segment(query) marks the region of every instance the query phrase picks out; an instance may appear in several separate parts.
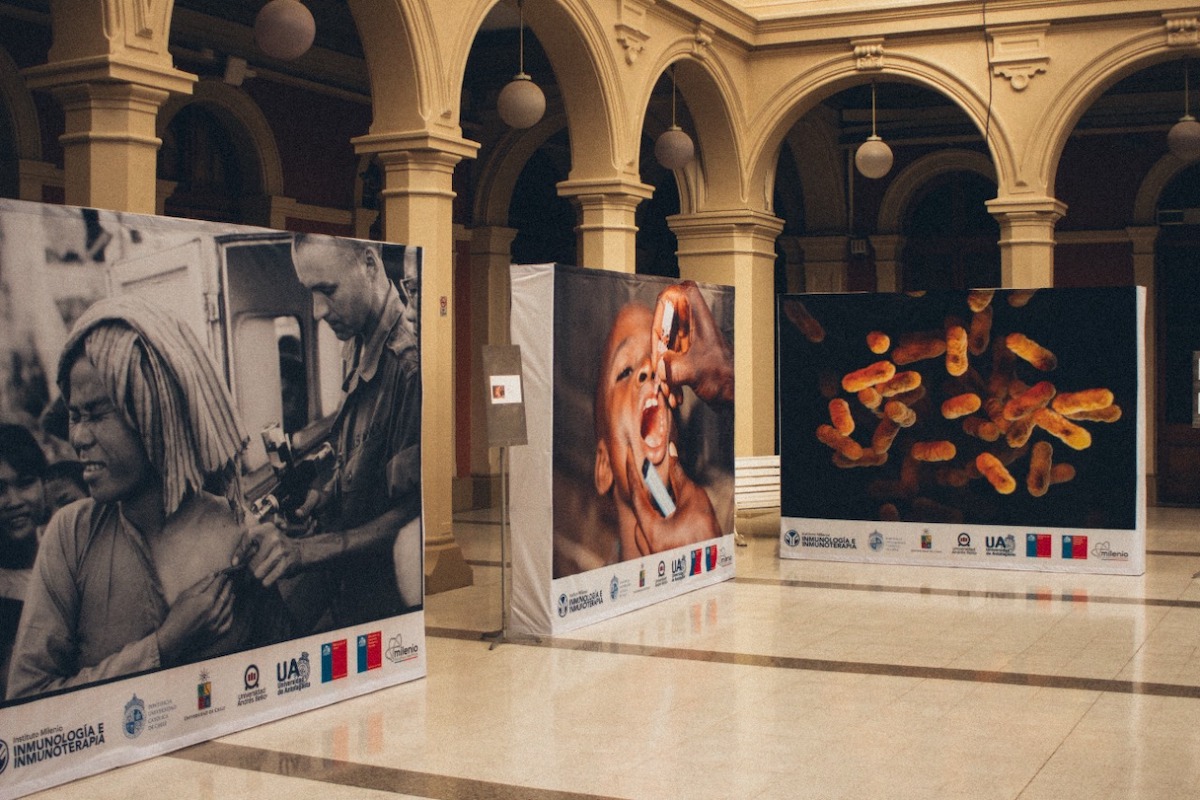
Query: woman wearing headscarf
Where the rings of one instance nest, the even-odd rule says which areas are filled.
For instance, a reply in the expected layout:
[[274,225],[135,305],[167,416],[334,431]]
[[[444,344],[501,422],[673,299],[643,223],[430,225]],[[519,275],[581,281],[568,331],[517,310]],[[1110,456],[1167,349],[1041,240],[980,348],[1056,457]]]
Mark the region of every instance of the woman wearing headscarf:
[[186,323],[134,295],[98,301],[80,317],[64,348],[56,377],[68,407],[71,443],[78,453],[91,496],[59,511],[46,530],[33,571],[10,670],[8,697],[20,697],[204,659],[287,638],[287,621],[281,598],[230,567],[241,532],[240,455],[247,441],[226,390],[207,355]]

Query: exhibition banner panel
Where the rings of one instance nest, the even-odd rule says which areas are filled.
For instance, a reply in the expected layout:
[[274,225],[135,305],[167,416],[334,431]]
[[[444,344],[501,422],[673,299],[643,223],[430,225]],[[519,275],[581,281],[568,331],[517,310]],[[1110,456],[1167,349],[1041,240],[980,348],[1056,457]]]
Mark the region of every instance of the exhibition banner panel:
[[528,445],[511,449],[513,572],[512,626],[515,632],[534,634],[562,633],[734,576],[733,517],[733,292],[732,288],[558,265],[513,265],[512,270],[512,339],[522,353],[524,397],[528,419]]
[[419,333],[420,249],[334,237],[0,200],[0,476],[5,499],[0,526],[0,798],[12,798],[424,675]]
[[778,367],[781,468],[781,557],[1141,575],[1145,564],[1145,480],[1144,291],[1143,287],[913,292],[909,294],[812,294],[779,296]]

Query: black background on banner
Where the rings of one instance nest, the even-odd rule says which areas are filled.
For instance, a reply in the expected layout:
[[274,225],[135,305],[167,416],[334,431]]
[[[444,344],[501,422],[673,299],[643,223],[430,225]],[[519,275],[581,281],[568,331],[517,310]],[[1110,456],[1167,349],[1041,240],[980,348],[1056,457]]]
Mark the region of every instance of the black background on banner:
[[[795,518],[876,520],[881,502],[895,501],[903,520],[936,521],[913,509],[910,498],[898,501],[884,495],[877,480],[898,480],[904,453],[912,441],[947,438],[959,448],[954,464],[972,463],[985,444],[962,433],[962,420],[943,420],[939,408],[947,392],[944,356],[897,367],[897,371],[919,370],[931,403],[912,428],[901,430],[884,466],[843,469],[832,464],[830,448],[816,440],[816,427],[829,421],[828,401],[835,395],[847,399],[856,420],[855,441],[869,448],[877,419],[841,386],[842,375],[891,356],[873,354],[866,345],[866,333],[877,329],[891,335],[893,348],[903,332],[942,331],[947,316],[957,316],[968,326],[972,315],[965,291],[945,291],[917,297],[900,294],[784,295],[779,297],[779,397],[782,515]],[[973,479],[963,490],[937,485],[934,475],[938,465],[922,465],[919,495],[962,511],[962,523],[1046,527],[1134,529],[1136,512],[1138,387],[1137,376],[1137,301],[1135,288],[1042,289],[1021,309],[1006,302],[1010,291],[996,291],[991,342],[1020,331],[1056,354],[1058,368],[1045,374],[1017,358],[1015,375],[1029,385],[1049,379],[1060,392],[1102,387],[1111,389],[1123,413],[1117,423],[1079,423],[1092,433],[1092,446],[1077,452],[1036,426],[1028,446],[1043,438],[1054,445],[1054,461],[1075,465],[1076,479],[1052,486],[1042,498],[1032,497],[1024,487],[1029,457],[1027,452],[1009,466],[1018,488],[1009,496],[1000,496],[984,478]],[[821,343],[810,342],[783,312],[783,304],[800,301],[823,326],[827,335]],[[985,381],[992,370],[991,348],[981,356],[968,356]]]

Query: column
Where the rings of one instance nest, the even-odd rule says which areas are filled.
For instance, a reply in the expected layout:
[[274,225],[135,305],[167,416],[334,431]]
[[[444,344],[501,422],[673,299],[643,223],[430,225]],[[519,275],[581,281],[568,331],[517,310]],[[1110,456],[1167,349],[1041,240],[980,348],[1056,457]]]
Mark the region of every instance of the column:
[[471,321],[472,357],[472,431],[471,474],[474,482],[487,481],[489,494],[493,477],[499,474],[498,454],[489,449],[486,427],[486,396],[482,364],[482,344],[501,345],[510,344],[510,281],[511,247],[518,230],[500,226],[484,226],[471,230],[472,308],[474,312]]
[[876,274],[876,291],[893,293],[901,290],[900,258],[905,242],[905,237],[895,234],[882,234],[869,237],[874,254]]
[[704,212],[669,217],[668,224],[677,237],[681,278],[735,286],[735,378],[736,386],[735,451],[738,456],[774,454],[776,445],[775,420],[775,243],[784,223],[769,213],[742,210],[725,212]]
[[847,265],[848,237],[844,235],[832,236],[807,236],[800,239],[804,253],[805,279],[805,290],[809,292],[842,292],[846,290],[847,282]]
[[1025,199],[1008,197],[1003,197],[986,202],[988,209],[999,222],[1001,230],[1000,237],[1002,284],[1005,288],[1043,288],[1053,286],[1053,264],[1054,234],[1056,223],[1066,213],[1066,205],[1060,201],[1047,197]]
[[1151,505],[1157,502],[1157,385],[1156,371],[1158,352],[1157,348],[1156,307],[1156,243],[1159,233],[1158,226],[1139,226],[1126,228],[1127,233],[1132,244],[1135,285],[1146,287],[1144,339],[1145,352],[1144,363],[1146,395],[1146,460],[1147,500]]
[[559,195],[570,199],[577,208],[579,223],[576,228],[577,238],[578,266],[632,273],[636,271],[636,211],[642,201],[652,196],[654,187],[624,178],[597,180],[567,180],[557,185]]
[[172,92],[190,95],[196,76],[169,68],[127,63],[109,55],[72,61],[51,63],[26,70],[29,88],[49,89],[65,112],[65,133],[59,138],[64,150],[65,203],[148,214],[157,212],[157,152],[162,141],[156,136],[157,112]]
[[806,284],[804,270],[804,250],[801,237],[790,235],[780,235],[777,240],[778,247],[784,258],[785,262],[786,292],[791,293],[800,293],[806,291]]
[[409,134],[371,134],[352,140],[358,154],[376,154],[384,174],[382,199],[386,241],[422,246],[421,341],[423,390],[422,455],[426,591],[430,594],[472,584],[473,576],[452,533],[452,490],[454,472],[454,378],[453,279],[454,249],[452,175],[458,161],[474,155],[479,145],[459,137],[423,131]]

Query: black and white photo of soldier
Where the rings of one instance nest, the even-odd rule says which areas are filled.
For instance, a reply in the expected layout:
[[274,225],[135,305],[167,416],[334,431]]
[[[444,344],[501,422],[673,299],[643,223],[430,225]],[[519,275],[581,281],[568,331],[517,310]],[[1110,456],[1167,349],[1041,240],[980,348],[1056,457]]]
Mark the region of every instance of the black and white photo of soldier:
[[193,662],[287,639],[292,628],[279,591],[264,588],[241,568],[231,568],[244,529],[240,458],[247,440],[229,396],[208,355],[187,324],[160,307],[130,294],[94,302],[77,320],[60,357],[56,379],[68,410],[70,443],[77,452],[91,496],[68,505],[53,516],[42,539],[30,578],[9,673],[7,698],[20,698],[130,674]]
[[306,501],[287,519],[281,516],[248,529],[240,550],[250,553],[249,569],[266,587],[282,584],[301,632],[315,632],[393,616],[419,608],[423,601],[420,464],[421,384],[418,340],[417,251],[409,249],[398,263],[386,261],[381,243],[295,233],[292,242],[292,261],[301,284],[312,293],[312,316],[327,323],[343,345],[343,397],[328,437],[336,458],[332,472],[316,482]]

